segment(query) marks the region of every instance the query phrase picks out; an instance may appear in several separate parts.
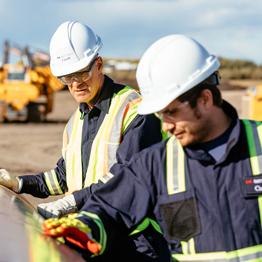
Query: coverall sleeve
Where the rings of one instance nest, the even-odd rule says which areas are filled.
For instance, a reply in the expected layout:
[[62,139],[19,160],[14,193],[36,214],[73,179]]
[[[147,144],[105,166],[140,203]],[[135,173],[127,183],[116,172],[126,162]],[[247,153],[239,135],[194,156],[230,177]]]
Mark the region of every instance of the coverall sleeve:
[[153,212],[155,204],[156,194],[155,184],[151,175],[152,160],[144,154],[136,154],[127,166],[114,165],[110,171],[114,176],[113,178],[107,181],[106,174],[101,180],[106,182],[103,186],[97,189],[90,197],[80,211],[78,219],[90,226],[92,230],[93,236],[102,246],[101,254],[114,243],[121,241],[121,238],[128,236],[146,217],[155,219]]
[[66,173],[65,166],[63,158],[60,158],[57,163],[57,167],[54,169],[43,173],[43,172],[37,175],[29,175],[21,176],[19,177],[23,179],[23,185],[20,193],[25,193],[30,194],[36,197],[42,198],[46,198],[51,195],[57,195],[62,194],[68,191],[68,189],[66,183]]
[[[117,162],[115,165],[126,164],[131,158],[135,154],[150,146],[159,142],[162,140],[161,125],[160,120],[153,114],[145,116],[137,115],[136,117],[130,124],[124,132],[123,134],[121,143],[118,149],[116,154]],[[98,182],[98,184],[93,184],[89,187],[76,191],[73,193],[76,203],[79,211],[92,193],[96,189],[100,187],[104,183]]]

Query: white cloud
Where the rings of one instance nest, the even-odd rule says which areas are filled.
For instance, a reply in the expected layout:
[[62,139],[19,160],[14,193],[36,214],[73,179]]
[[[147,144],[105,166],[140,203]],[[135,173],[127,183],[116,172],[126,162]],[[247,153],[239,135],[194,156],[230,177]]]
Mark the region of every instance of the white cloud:
[[27,0],[25,5],[24,1],[16,0],[0,1],[0,21],[1,25],[0,42],[8,38],[23,45],[31,44],[48,50],[49,42],[53,33],[60,24],[69,20],[76,20],[84,23],[91,27],[97,34],[101,36],[104,44],[101,54],[108,57],[118,57],[139,58],[148,47],[156,40],[167,35],[176,33],[189,35],[202,43],[212,53],[226,57],[250,59],[262,64],[262,54],[260,48],[262,41],[262,21],[261,17],[262,1],[254,0],[249,1],[245,0],[222,0],[218,1],[210,0],[172,0],[168,1],[132,0],[88,0],[47,0],[43,1]]

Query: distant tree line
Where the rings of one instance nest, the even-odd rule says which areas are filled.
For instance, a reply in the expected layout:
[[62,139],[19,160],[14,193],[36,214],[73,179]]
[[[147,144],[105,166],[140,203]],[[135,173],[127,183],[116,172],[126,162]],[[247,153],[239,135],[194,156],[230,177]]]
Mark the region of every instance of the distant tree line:
[[[222,81],[226,81],[230,79],[262,79],[262,66],[260,65],[256,65],[254,62],[246,60],[232,59],[228,59],[220,57],[218,57],[221,64],[221,66],[219,69]],[[119,71],[115,72],[115,77],[121,77],[119,76],[126,78],[131,79],[135,78],[135,72],[117,72]],[[124,61],[126,61],[134,63],[138,63],[140,59],[113,59],[119,62]],[[111,59],[108,58],[103,60],[105,61],[106,62]]]
[[219,60],[221,64],[221,66],[219,69],[220,74],[223,80],[234,79],[262,79],[262,67],[261,65],[257,66],[254,62],[250,61],[234,59],[227,59],[219,57]]

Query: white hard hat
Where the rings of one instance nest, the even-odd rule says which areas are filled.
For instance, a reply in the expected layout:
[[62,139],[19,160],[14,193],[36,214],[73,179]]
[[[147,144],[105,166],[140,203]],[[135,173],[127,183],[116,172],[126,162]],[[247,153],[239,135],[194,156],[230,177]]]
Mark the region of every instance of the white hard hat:
[[93,59],[97,54],[102,47],[102,42],[100,37],[94,34],[94,32],[87,26],[79,22],[75,21],[68,21],[59,26],[52,38],[50,44],[50,53],[51,59],[50,64],[51,70],[54,76],[61,76],[73,73],[86,67]]
[[142,57],[139,63],[136,74],[138,85],[142,95],[143,99],[139,106],[138,111],[139,114],[148,114],[163,110],[166,107],[174,100],[187,91],[202,82],[214,73],[220,65],[220,63],[216,56],[209,54],[205,48],[192,38],[182,35],[169,35],[157,41],[149,47]]

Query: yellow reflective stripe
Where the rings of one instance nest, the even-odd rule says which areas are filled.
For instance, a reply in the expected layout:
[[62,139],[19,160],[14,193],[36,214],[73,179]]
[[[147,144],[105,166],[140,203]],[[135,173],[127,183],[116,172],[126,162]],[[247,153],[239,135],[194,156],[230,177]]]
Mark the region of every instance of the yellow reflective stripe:
[[250,159],[252,170],[254,175],[256,175],[260,174],[260,172],[258,160],[257,156],[253,156],[255,157],[251,157]]
[[[82,140],[82,132],[84,119],[80,119],[80,110],[79,113],[77,116],[77,122],[75,131],[76,131],[74,135],[77,136],[73,138],[74,144],[75,142],[78,147],[78,149],[73,151],[75,152],[72,154],[74,155],[73,162],[73,167],[72,178],[73,180],[74,181],[69,185],[74,187],[70,190],[77,190],[81,189],[83,184],[82,181],[82,154],[81,150]],[[73,148],[75,147],[73,144]]]
[[[224,260],[228,260],[232,259],[234,261],[235,258],[240,258],[241,261],[250,261],[254,259],[256,260],[254,261],[261,261],[262,259],[259,253],[262,253],[262,245],[256,245],[258,246],[254,246],[228,252],[223,251],[221,252],[217,252],[203,253],[191,255],[175,254],[172,255],[172,257],[180,261],[191,261],[212,260],[220,260],[218,259]],[[246,258],[248,259],[247,260],[243,260],[245,256],[250,256]]]
[[194,238],[190,238],[188,242],[182,241],[180,242],[182,247],[182,251],[184,255],[192,254],[190,255],[196,254],[195,249]]
[[180,143],[178,141],[178,159],[177,163],[178,167],[178,178],[179,192],[184,192],[186,190],[185,181],[185,173],[184,154],[183,149]]
[[196,254],[195,247],[194,238],[191,238],[188,242],[189,244],[190,254]]
[[210,260],[225,259],[226,257],[226,252],[218,252],[216,253],[204,253],[191,255],[187,254],[172,254],[172,256],[175,260],[182,261],[193,261]]
[[259,139],[261,144],[262,138],[262,125],[259,125],[257,128]]
[[54,191],[51,185],[49,177],[46,171],[44,174],[46,183],[51,195],[55,195]]
[[72,144],[71,152],[70,154],[71,158],[69,159],[68,157],[67,169],[69,174],[67,177],[67,184],[70,192],[71,189],[72,191],[77,190],[82,188],[82,158],[81,154],[82,134],[83,124],[84,120],[80,118],[80,112],[77,113],[73,136],[71,140]]
[[262,225],[262,196],[258,196],[258,201],[259,209],[260,221]]
[[254,135],[252,125],[250,121],[248,120],[242,120],[245,126],[246,134],[248,145],[248,146],[250,157],[251,166],[253,175],[261,174],[260,173],[260,171],[258,159],[257,155],[256,148],[254,140]]
[[59,185],[55,171],[56,170],[52,170],[44,173],[46,183],[51,195],[54,195],[63,194],[63,192]]
[[67,148],[68,140],[68,134],[67,130],[68,122],[63,132],[63,140],[62,154],[65,161],[66,155],[65,156],[64,151],[63,149],[66,149]]
[[[80,119],[80,111],[78,110],[76,118],[75,126],[78,127],[78,126]],[[75,139],[77,132],[78,128],[74,128],[74,131],[72,135],[72,141],[75,141]]]
[[187,242],[183,241],[179,242],[181,243],[182,251],[184,255],[188,255],[188,246]]
[[166,161],[167,165],[166,167],[167,169],[167,190],[169,195],[174,193],[173,182],[174,184],[173,177],[173,142],[175,138],[175,136],[173,136],[168,140],[167,145]]
[[[100,235],[100,239],[99,243],[102,247],[101,251],[99,253],[100,256],[104,251],[106,247],[107,237],[107,235],[103,224],[102,221],[98,215],[85,211],[82,211],[78,216],[78,217],[82,217],[84,215],[92,218],[94,222],[95,222],[99,229]],[[95,255],[91,256],[92,257]]]
[[63,192],[59,185],[59,182],[58,182],[56,174],[54,170],[51,170],[51,171],[53,178],[56,188],[59,193],[59,194],[63,194]]
[[71,176],[70,179],[71,177],[69,185],[72,185],[76,183],[74,183],[75,179],[75,171],[74,173],[75,167],[75,154],[73,154],[72,157],[71,170],[72,168],[71,172]]
[[[97,139],[97,143],[95,148],[94,149],[95,152],[94,155],[97,156],[97,157],[96,161],[93,162],[93,166],[92,170],[94,171],[97,170],[98,159],[99,155],[98,157],[99,148],[101,138],[100,135]],[[92,183],[96,183],[97,182],[96,179],[96,174],[97,176],[96,172],[93,172],[92,175]],[[87,176],[86,178],[86,182],[88,180]],[[89,186],[91,185],[86,185],[85,183],[85,186]],[[88,169],[89,169],[88,167],[87,171],[88,173]],[[86,176],[88,175],[87,173]]]
[[[68,139],[69,143],[68,143],[65,155],[66,171],[66,180],[68,188],[69,191],[73,191],[82,188],[82,165],[81,150],[82,132],[83,120],[79,118],[81,117],[80,111],[78,108],[77,110],[72,117],[73,117],[72,123],[71,123],[71,119],[69,120],[70,124],[73,128],[69,138],[68,136]],[[79,148],[76,150],[77,146]]]

